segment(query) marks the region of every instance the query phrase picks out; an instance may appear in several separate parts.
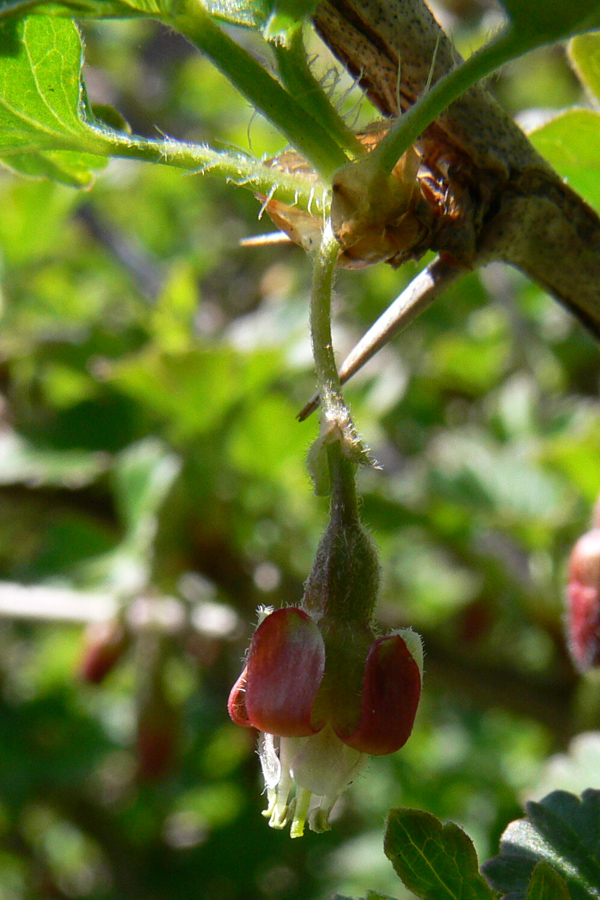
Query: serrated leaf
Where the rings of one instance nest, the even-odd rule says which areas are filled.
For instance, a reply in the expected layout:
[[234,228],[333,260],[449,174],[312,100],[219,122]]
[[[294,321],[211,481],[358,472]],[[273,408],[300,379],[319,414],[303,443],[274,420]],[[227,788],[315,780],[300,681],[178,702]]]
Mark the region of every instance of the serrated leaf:
[[493,900],[495,895],[480,873],[475,849],[468,835],[454,823],[443,824],[434,816],[424,811],[398,808],[391,810],[388,817],[384,847],[385,852],[405,886],[423,900]]
[[82,48],[79,32],[71,20],[40,16],[32,16],[25,19],[0,22],[0,160],[13,169],[31,176],[44,176],[76,186],[88,186],[93,179],[92,169],[104,166],[107,161],[95,150],[106,151],[107,142],[100,131],[87,120],[81,80]]
[[596,0],[579,0],[571,3],[564,0],[502,0],[502,4],[510,17],[516,33],[529,44],[533,46],[568,38],[573,35],[600,28],[600,3]]
[[570,896],[566,884],[562,878],[551,866],[541,860],[535,867],[529,885],[526,897],[526,900],[570,900]]
[[591,34],[578,35],[570,42],[568,53],[571,62],[579,78],[597,98],[600,98],[600,32]]
[[515,900],[524,900],[533,869],[540,860],[545,861],[565,879],[572,900],[598,900],[600,896],[600,790],[587,790],[579,797],[563,791],[555,791],[538,803],[526,804],[527,818],[512,822],[502,835],[500,855],[484,864],[483,870],[493,886],[514,896]]

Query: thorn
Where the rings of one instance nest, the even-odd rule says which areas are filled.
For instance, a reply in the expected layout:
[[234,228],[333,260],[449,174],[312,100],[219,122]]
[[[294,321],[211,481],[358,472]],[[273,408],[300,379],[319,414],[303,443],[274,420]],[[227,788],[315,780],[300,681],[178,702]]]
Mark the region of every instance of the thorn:
[[[432,263],[419,273],[402,293],[386,310],[355,346],[343,363],[339,371],[340,383],[344,384],[372,358],[383,347],[410,324],[438,297],[452,284],[465,274],[466,270],[438,256]],[[319,394],[315,393],[296,416],[299,421],[305,421],[318,407],[320,402]]]

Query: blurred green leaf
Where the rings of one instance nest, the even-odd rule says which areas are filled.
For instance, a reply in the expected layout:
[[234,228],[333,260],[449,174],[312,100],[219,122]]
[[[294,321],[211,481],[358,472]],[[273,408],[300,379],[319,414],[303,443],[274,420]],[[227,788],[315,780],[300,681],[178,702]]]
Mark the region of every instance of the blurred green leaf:
[[435,490],[469,507],[492,511],[509,521],[546,519],[565,511],[563,489],[557,478],[538,467],[526,444],[515,443],[504,445],[490,440],[489,436],[470,428],[464,428],[441,434],[430,449],[431,459],[430,479]]
[[140,532],[145,534],[150,527],[180,471],[181,463],[176,455],[169,452],[162,442],[153,438],[148,438],[128,448],[118,458],[115,470],[115,491],[122,517],[129,532],[133,534]]
[[600,27],[600,4],[595,0],[579,0],[575,3],[566,3],[562,0],[501,0],[510,17],[515,30],[522,37],[532,35],[535,45],[567,38],[573,35]]
[[578,794],[590,787],[600,789],[600,732],[592,731],[577,735],[571,742],[566,753],[558,754],[549,758],[544,765],[540,774],[533,787],[534,796],[543,797],[552,790],[560,789]]
[[591,34],[579,35],[572,39],[569,45],[568,54],[572,64],[580,79],[599,100],[600,98],[600,32]]
[[579,797],[563,791],[556,791],[546,796],[540,803],[530,802],[526,804],[527,817],[511,823],[502,835],[500,855],[484,864],[483,869],[493,886],[514,896],[515,900],[522,900],[526,897],[529,880],[536,864],[542,859],[564,877],[572,900],[596,900],[600,895],[600,831],[597,826],[600,819],[600,791],[588,789]]
[[593,110],[572,108],[563,112],[529,133],[529,138],[534,146],[569,183],[572,187],[588,200],[591,205],[600,211],[600,113]]
[[443,824],[434,816],[424,811],[400,808],[391,810],[388,816],[384,848],[397,873],[405,885],[422,900],[493,900],[495,894],[485,881],[479,871],[477,856],[470,838],[454,823]]
[[217,426],[240,400],[257,392],[280,371],[281,355],[279,351],[264,350],[249,354],[240,353],[229,346],[209,345],[177,354],[160,352],[153,346],[144,349],[140,354],[118,362],[112,366],[108,377],[113,384],[160,416],[172,422],[174,436],[179,440],[197,436]]
[[61,452],[37,447],[11,431],[0,432],[0,484],[5,485],[23,483],[32,486],[52,485],[74,488],[80,488],[92,482],[108,468],[109,460],[104,454],[73,450]]
[[527,891],[526,900],[570,900],[569,892],[564,881],[558,873],[549,865],[541,860],[535,867]]

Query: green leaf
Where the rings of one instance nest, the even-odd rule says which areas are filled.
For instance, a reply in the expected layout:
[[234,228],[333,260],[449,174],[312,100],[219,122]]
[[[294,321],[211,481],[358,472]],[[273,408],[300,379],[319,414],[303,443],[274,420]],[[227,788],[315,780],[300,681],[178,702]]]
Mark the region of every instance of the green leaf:
[[600,33],[577,35],[570,43],[568,52],[571,62],[581,81],[592,91],[596,98],[600,98]]
[[493,886],[514,896],[514,900],[528,899],[527,889],[533,869],[540,860],[545,861],[565,879],[572,900],[598,900],[600,896],[600,790],[585,790],[581,797],[562,791],[555,791],[538,803],[531,802],[526,805],[527,818],[511,822],[501,838],[501,853],[483,865],[483,870]]
[[387,855],[405,886],[423,900],[491,900],[496,896],[480,873],[475,849],[470,839],[463,830],[453,823],[442,824],[436,817],[424,811],[399,808],[391,810],[388,817],[384,848]]
[[2,17],[34,11],[48,15],[73,16],[85,18],[126,18],[143,15],[160,17],[168,13],[174,5],[174,0],[63,0],[59,2],[55,0],[0,0],[0,17]]
[[81,80],[82,50],[80,35],[74,23],[69,20],[42,16],[32,16],[18,21],[0,22],[0,160],[10,167],[30,176],[45,176],[75,186],[88,186],[93,180],[92,169],[106,165],[105,159],[93,153],[97,149],[106,151],[106,141],[87,119]]
[[529,885],[526,897],[526,900],[570,900],[570,896],[566,884],[562,878],[551,866],[541,860],[535,867]]
[[[49,15],[70,16],[82,18],[128,18],[142,16],[165,18],[176,12],[177,0],[0,0],[0,17],[26,13],[33,11]],[[217,18],[230,24],[255,29],[271,28],[270,38],[285,32],[295,24],[310,16],[316,6],[317,0],[199,0],[206,11]]]
[[532,46],[567,38],[573,35],[600,27],[600,3],[596,0],[581,0],[571,3],[560,0],[502,0],[502,4],[506,9],[519,36]]
[[569,183],[572,187],[588,200],[590,204],[600,211],[600,113],[586,109],[569,109],[528,134],[533,145]]

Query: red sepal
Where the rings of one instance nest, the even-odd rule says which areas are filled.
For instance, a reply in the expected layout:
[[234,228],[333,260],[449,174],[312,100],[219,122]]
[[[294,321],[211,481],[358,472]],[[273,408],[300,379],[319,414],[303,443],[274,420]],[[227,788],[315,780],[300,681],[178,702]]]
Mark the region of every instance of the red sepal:
[[[325,667],[325,646],[318,628],[312,619],[302,610],[291,607],[276,611],[265,619],[255,633],[249,651],[246,675],[245,710],[248,721],[259,730],[283,737],[309,736],[319,730],[311,725],[311,715],[315,699],[320,687]],[[236,712],[245,708],[241,705],[235,707]]]
[[246,727],[252,727],[252,722],[249,720],[246,708],[245,697],[247,674],[247,666],[245,666],[241,674],[230,691],[228,702],[228,711],[231,718],[236,724]]
[[421,693],[421,678],[418,666],[400,634],[377,639],[371,647],[368,654],[363,678],[361,719],[358,728],[350,735],[344,734],[333,725],[337,735],[347,745],[361,752],[371,755],[385,755],[395,752],[405,744],[411,733]]

